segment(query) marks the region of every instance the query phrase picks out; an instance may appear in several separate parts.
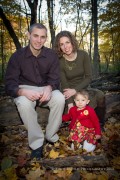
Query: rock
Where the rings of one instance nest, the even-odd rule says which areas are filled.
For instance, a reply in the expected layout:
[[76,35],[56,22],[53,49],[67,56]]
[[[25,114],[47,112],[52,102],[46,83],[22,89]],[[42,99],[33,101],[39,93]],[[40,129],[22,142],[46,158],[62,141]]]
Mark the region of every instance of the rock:
[[106,96],[106,117],[109,118],[112,116],[117,115],[118,115],[119,120],[120,118],[119,114],[120,116],[120,93],[119,92],[117,93],[107,93]]
[[[0,101],[0,125],[3,126],[8,126],[10,123],[11,127],[13,125],[19,125],[23,124],[18,112],[15,104],[14,103],[12,98],[8,97],[3,99]],[[49,112],[50,111],[46,108],[37,107],[36,110],[38,114],[38,122],[42,125],[40,126],[45,127],[47,123]]]
[[[19,114],[15,105],[12,98],[8,96],[1,96],[0,101],[0,125],[2,126],[15,125],[19,125],[23,124],[20,117],[19,118]],[[109,118],[114,114],[117,114],[119,117],[120,109],[120,93],[107,93],[106,96],[106,116],[107,120]],[[49,109],[47,108],[37,107],[36,110],[38,114],[38,121],[44,129],[45,125],[46,126],[48,119],[49,113]]]

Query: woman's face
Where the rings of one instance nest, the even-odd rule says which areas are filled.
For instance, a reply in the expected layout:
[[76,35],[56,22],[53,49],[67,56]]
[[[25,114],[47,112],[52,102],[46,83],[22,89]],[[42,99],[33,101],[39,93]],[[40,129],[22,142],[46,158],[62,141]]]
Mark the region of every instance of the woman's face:
[[63,53],[67,55],[70,55],[73,51],[73,47],[69,38],[67,37],[61,37],[60,40],[59,44],[60,42],[60,48]]

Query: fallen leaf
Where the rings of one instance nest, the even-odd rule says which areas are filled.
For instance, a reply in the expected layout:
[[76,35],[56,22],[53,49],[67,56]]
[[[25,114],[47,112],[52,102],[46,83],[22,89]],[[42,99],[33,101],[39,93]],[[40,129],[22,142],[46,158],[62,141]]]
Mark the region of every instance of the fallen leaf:
[[14,167],[11,167],[9,168],[5,170],[4,169],[4,173],[6,177],[6,179],[11,180],[18,180],[18,178],[16,174],[16,171]]
[[10,140],[6,135],[2,134],[1,142],[6,143]]
[[116,169],[120,169],[120,157],[117,157],[112,160],[113,165]]
[[18,163],[19,166],[22,167],[26,164],[27,160],[26,155],[19,155],[17,159]]
[[102,174],[98,175],[97,179],[98,178],[97,180],[108,180],[109,179],[109,175],[105,172],[101,172],[101,173]]
[[39,169],[38,167],[35,171],[31,171],[30,169],[29,174],[26,174],[25,178],[26,176],[26,180],[35,180],[40,179],[41,173],[40,167]]
[[12,165],[12,160],[8,157],[6,157],[2,159],[1,166],[1,170],[3,170],[3,171],[11,167]]
[[[90,180],[97,180],[97,175],[92,173],[84,173],[83,175],[83,179]],[[101,178],[101,180],[102,180],[102,179]]]
[[52,149],[50,152],[49,157],[54,159],[58,157],[59,156],[59,152],[55,151]]

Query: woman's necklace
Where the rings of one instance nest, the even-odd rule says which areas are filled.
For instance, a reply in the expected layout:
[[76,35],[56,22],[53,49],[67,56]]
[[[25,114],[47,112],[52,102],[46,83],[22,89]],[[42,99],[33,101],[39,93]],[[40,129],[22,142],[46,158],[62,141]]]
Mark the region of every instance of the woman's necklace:
[[71,62],[65,59],[65,64],[66,68],[70,70],[70,71],[74,68],[76,67],[76,62]]
[[65,64],[66,68],[70,70],[70,71],[74,68],[76,67],[76,61],[77,53],[75,53],[73,59],[73,60],[66,58],[64,54],[65,62]]

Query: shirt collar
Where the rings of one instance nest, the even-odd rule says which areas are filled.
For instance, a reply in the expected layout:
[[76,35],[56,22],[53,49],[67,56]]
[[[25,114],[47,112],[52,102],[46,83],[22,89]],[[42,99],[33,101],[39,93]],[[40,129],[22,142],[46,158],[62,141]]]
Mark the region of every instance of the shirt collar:
[[[41,50],[41,53],[37,56],[39,57],[44,56],[42,57],[46,57],[46,52],[47,48],[43,46]],[[28,57],[33,56],[33,55],[30,49],[29,44],[26,48],[26,57]]]

